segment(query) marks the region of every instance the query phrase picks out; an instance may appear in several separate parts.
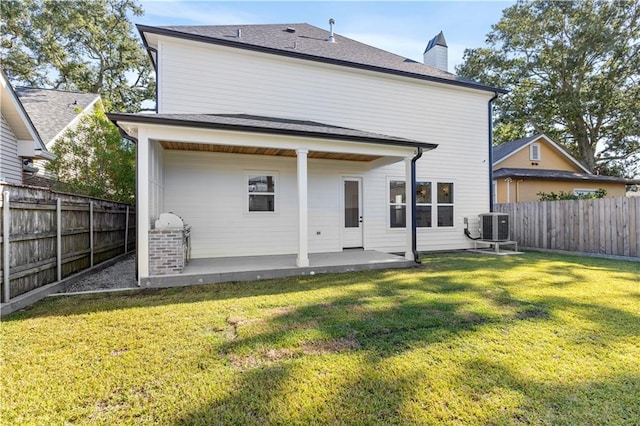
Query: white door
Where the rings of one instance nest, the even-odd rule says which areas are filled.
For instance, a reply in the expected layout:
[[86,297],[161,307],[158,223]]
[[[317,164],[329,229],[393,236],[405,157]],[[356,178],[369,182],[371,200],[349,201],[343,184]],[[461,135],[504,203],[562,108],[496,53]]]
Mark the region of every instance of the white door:
[[344,208],[343,219],[342,240],[343,248],[350,248],[363,247],[363,226],[362,197],[362,178],[348,178],[344,177],[343,182]]

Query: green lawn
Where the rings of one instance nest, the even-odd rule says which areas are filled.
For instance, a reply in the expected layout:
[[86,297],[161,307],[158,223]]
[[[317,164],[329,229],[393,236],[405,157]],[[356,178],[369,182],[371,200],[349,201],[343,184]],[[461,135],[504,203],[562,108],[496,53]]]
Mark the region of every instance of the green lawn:
[[613,424],[640,425],[640,263],[531,253],[515,257],[497,257],[469,254],[442,254],[425,256],[423,269],[356,273],[130,293],[52,298],[2,320],[0,381],[0,421],[4,424],[323,424]]

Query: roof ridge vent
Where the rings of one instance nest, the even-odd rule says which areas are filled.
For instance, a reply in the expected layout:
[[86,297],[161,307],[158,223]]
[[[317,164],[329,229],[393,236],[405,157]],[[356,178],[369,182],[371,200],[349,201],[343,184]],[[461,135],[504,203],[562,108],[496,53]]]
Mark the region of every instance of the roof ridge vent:
[[335,24],[335,20],[332,18],[331,17],[329,21],[330,27],[330,34],[328,39],[327,40],[328,42],[335,43],[335,39],[333,29],[333,25]]

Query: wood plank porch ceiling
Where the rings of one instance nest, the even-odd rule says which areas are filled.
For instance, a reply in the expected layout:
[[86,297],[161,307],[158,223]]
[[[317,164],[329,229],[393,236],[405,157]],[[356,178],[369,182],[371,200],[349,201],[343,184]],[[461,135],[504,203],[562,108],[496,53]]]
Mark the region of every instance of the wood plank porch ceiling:
[[[275,156],[296,157],[295,150],[271,148],[235,146],[176,142],[164,141],[160,141],[161,146],[165,149],[170,150],[185,150],[190,151],[213,152],[240,154],[259,155]],[[307,158],[369,162],[381,158],[380,156],[344,153],[334,153],[328,152],[310,151]]]

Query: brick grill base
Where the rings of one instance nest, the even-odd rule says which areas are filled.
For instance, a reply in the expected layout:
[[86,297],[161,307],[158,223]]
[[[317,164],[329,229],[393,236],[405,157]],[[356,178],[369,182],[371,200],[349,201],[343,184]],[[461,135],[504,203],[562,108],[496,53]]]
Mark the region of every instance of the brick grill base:
[[153,229],[149,231],[149,269],[150,275],[164,275],[177,274],[181,273],[185,265],[185,233],[183,229]]

